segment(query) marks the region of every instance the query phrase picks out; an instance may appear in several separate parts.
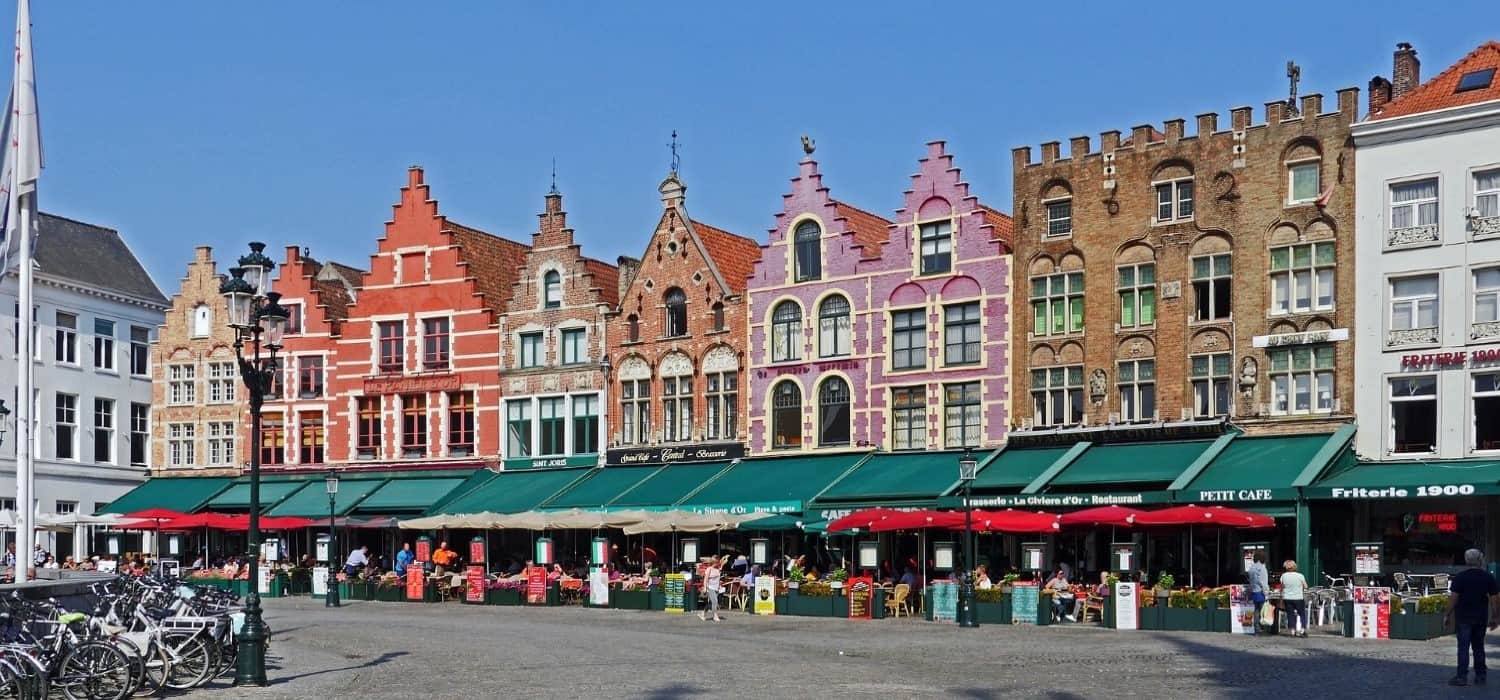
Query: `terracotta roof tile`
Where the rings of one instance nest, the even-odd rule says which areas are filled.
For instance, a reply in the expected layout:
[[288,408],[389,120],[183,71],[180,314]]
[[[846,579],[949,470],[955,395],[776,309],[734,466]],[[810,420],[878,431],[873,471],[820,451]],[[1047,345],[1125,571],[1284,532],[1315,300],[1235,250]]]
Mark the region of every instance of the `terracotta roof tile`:
[[994,239],[1004,243],[1006,252],[1013,250],[1014,223],[1011,216],[985,205],[981,204],[980,207],[983,213],[985,222],[993,227]]
[[619,275],[619,269],[614,265],[590,258],[584,258],[584,270],[592,275],[592,285],[599,289],[599,299],[613,308],[618,307],[619,287],[618,281]]
[[527,259],[529,246],[445,219],[444,231],[450,233],[460,249],[460,257],[468,267],[468,276],[474,279],[476,287],[483,297],[483,305],[497,313],[504,313],[508,306],[513,288]]
[[[1402,116],[1500,99],[1500,42],[1489,40],[1445,70],[1401,97],[1385,105],[1377,112],[1370,115],[1371,120]],[[1497,69],[1487,87],[1457,93],[1456,88],[1463,75],[1483,69]]]
[[835,200],[836,209],[839,216],[846,220],[847,227],[854,235],[855,240],[863,249],[862,258],[869,259],[879,258],[881,247],[888,238],[892,222],[882,217],[842,202]]
[[748,279],[753,273],[753,269],[761,254],[760,244],[755,240],[694,220],[693,227],[706,249],[709,256],[729,287],[729,294],[744,294]]

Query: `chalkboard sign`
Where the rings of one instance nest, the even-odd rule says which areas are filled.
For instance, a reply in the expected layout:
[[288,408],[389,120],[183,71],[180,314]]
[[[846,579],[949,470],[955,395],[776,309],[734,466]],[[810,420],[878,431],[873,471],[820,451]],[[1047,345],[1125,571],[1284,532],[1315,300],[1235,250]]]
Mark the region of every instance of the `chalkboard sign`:
[[664,580],[663,587],[665,599],[665,611],[679,613],[684,612],[685,608],[686,582],[685,576],[681,574],[666,574]]
[[1013,585],[1012,592],[1012,599],[1013,621],[1019,624],[1035,624],[1038,614],[1040,590],[1036,584],[1022,584],[1018,583]]
[[931,587],[933,621],[957,621],[957,584],[949,579],[943,581],[934,581]]
[[853,619],[872,619],[871,601],[873,586],[873,580],[869,577],[849,578],[846,584],[846,589],[848,593],[848,618]]

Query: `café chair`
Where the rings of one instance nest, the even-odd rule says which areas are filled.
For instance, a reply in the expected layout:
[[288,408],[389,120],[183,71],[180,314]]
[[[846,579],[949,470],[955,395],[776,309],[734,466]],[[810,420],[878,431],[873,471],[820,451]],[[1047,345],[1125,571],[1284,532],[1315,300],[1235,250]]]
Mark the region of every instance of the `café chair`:
[[887,597],[886,601],[887,615],[891,617],[900,617],[902,612],[905,612],[906,616],[911,617],[913,613],[908,599],[910,595],[910,584],[899,584],[895,587],[893,595]]

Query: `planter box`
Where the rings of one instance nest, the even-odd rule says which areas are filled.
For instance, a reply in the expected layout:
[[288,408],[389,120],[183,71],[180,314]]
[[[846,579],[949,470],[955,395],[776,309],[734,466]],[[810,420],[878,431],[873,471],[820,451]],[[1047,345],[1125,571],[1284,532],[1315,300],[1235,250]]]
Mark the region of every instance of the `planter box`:
[[663,590],[658,586],[651,586],[648,592],[649,604],[649,609],[656,611],[665,611],[665,595]]
[[1196,608],[1176,608],[1168,607],[1163,609],[1163,630],[1174,631],[1205,632],[1212,630],[1207,610]]
[[[829,617],[834,615],[834,597],[825,597],[803,596],[795,592],[789,592],[785,598],[786,604],[784,608],[780,607],[780,599],[778,599],[778,606],[777,614],[800,616],[810,616]],[[847,617],[847,607],[845,615]]]
[[1433,639],[1453,633],[1453,628],[1443,625],[1443,615],[1431,613],[1415,613],[1415,603],[1405,607],[1405,614],[1394,614],[1390,616],[1389,631],[1391,639],[1414,640],[1426,640]]
[[1221,609],[1217,607],[1217,601],[1212,601],[1211,606],[1208,610],[1209,617],[1210,631],[1224,633],[1228,633],[1232,632],[1231,612],[1229,609]]
[[620,590],[611,590],[610,595],[610,602],[609,607],[617,609],[640,610],[651,610],[651,592],[647,590],[634,590],[630,591]]
[[1166,629],[1165,624],[1165,608],[1153,605],[1151,606],[1143,606],[1138,609],[1139,618],[1138,621],[1138,628],[1142,630],[1153,630],[1157,631]]
[[977,622],[983,625],[1007,625],[1011,623],[1011,612],[1008,607],[1003,601],[999,603],[983,602],[975,602],[975,615]]
[[849,606],[847,597],[842,595],[843,591],[835,591],[835,595],[832,598],[832,616],[846,618],[849,616]]
[[384,602],[400,602],[404,597],[405,590],[403,586],[372,586],[373,600]]
[[524,604],[524,597],[521,591],[510,589],[487,589],[485,596],[485,605],[496,605],[515,606]]
[[305,574],[288,575],[288,593],[291,595],[309,595],[311,592],[311,583],[309,575]]

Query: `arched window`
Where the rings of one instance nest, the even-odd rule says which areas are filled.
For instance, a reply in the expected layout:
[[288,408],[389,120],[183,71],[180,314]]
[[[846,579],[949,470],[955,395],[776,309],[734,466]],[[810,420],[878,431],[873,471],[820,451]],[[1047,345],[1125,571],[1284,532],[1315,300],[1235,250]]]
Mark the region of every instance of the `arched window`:
[[801,345],[801,308],[796,302],[788,300],[782,302],[775,307],[772,320],[771,347],[772,362],[799,360]]
[[796,383],[791,381],[784,381],[775,386],[773,393],[772,424],[773,449],[795,449],[802,445],[802,423],[803,409],[800,389]]
[[821,228],[815,221],[805,220],[797,226],[794,233],[796,273],[795,277],[798,282],[821,279]]
[[819,357],[833,357],[851,354],[850,344],[851,326],[850,305],[845,297],[838,295],[827,297],[821,304],[819,310]]
[[713,329],[716,331],[721,331],[726,329],[725,308],[723,302],[715,302],[712,307],[713,321]]
[[211,335],[213,319],[212,309],[207,304],[198,304],[193,311],[193,337],[207,337]]
[[850,391],[848,383],[840,377],[835,376],[824,379],[819,389],[819,417],[818,442],[819,446],[841,446],[850,444]]
[[687,335],[687,320],[686,295],[680,288],[672,287],[664,294],[666,336],[671,337],[683,336]]
[[633,314],[627,317],[627,326],[628,342],[639,342],[639,317]]
[[554,270],[550,270],[544,274],[544,308],[550,309],[560,307],[562,298],[560,279],[560,273]]

